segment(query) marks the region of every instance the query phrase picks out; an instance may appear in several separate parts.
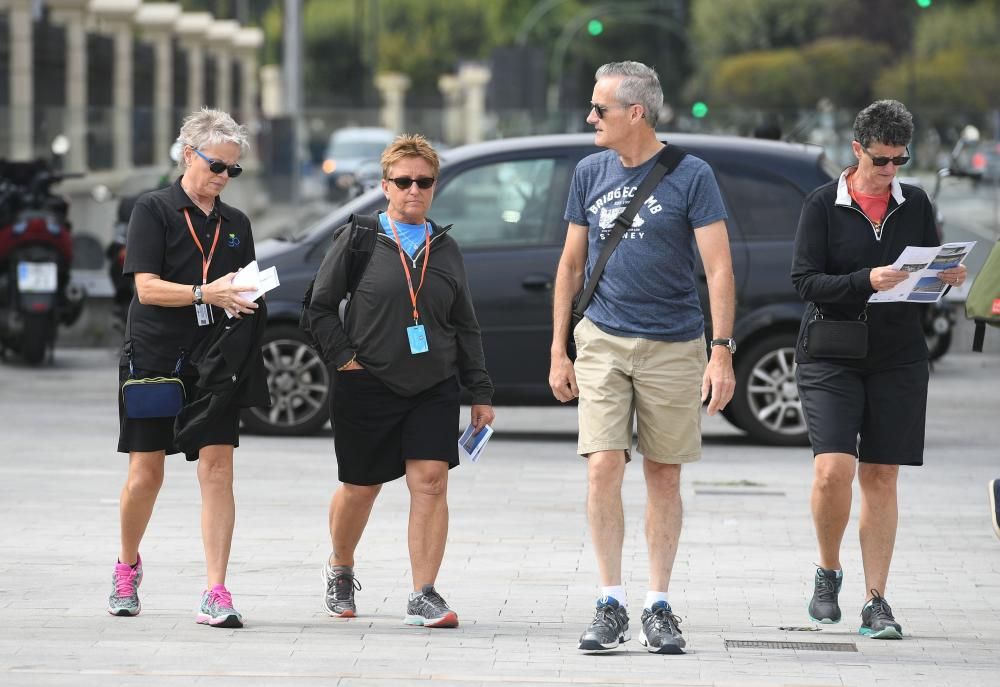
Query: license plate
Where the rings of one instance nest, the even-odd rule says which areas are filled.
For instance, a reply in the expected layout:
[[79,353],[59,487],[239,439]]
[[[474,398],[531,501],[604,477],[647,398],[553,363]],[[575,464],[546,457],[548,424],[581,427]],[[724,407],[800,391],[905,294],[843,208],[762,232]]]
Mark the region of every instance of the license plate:
[[57,289],[58,276],[56,263],[48,262],[18,262],[18,290],[23,293],[54,293]]

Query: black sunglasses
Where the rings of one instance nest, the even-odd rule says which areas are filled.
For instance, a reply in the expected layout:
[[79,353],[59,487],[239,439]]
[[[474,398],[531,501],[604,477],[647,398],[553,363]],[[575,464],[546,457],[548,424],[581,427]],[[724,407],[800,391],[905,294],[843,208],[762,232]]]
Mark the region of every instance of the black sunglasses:
[[[625,105],[602,105],[592,102],[589,103],[591,109],[596,113],[598,119],[603,119],[609,109],[615,107],[625,109],[639,103],[632,103]],[[642,114],[643,118],[645,118],[645,113]]]
[[228,165],[223,161],[209,158],[197,149],[192,147],[192,150],[200,157],[208,163],[210,171],[214,174],[220,174],[227,170],[229,178],[236,178],[243,172],[243,168],[238,164]]
[[886,166],[891,162],[897,167],[899,167],[907,164],[910,159],[911,158],[907,155],[891,157],[883,156],[873,156],[867,149],[863,147],[864,152],[869,156],[872,161],[872,164],[877,167],[882,167]]
[[387,178],[387,180],[395,184],[397,188],[404,190],[409,189],[414,182],[422,190],[430,189],[434,184],[436,180],[434,177],[423,177],[415,179],[408,177],[397,177],[395,178]]

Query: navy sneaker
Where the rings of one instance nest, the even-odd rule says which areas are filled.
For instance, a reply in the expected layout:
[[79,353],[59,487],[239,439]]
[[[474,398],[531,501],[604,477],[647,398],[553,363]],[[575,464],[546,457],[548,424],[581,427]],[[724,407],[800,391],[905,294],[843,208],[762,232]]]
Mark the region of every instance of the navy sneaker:
[[683,654],[686,643],[679,628],[681,619],[674,615],[667,601],[658,601],[649,609],[644,609],[641,618],[641,627],[639,643],[652,653],[667,654]]
[[838,576],[836,571],[817,567],[814,582],[814,593],[808,607],[809,618],[816,622],[827,624],[839,623],[842,616],[838,601],[838,596],[842,586],[843,578],[842,574]]
[[889,604],[874,588],[871,592],[874,596],[863,609],[861,613],[862,623],[858,633],[875,639],[902,639],[902,629],[900,624],[896,622]]
[[595,617],[580,638],[578,649],[585,651],[605,651],[614,649],[630,639],[628,625],[629,619],[626,609],[615,599],[610,596],[597,600],[596,606]]

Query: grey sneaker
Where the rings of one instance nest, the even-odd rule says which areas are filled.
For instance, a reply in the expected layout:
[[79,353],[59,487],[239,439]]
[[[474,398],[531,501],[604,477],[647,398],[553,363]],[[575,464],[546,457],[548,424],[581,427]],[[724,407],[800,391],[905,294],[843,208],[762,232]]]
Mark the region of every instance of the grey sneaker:
[[196,622],[200,624],[206,624],[213,627],[230,628],[238,628],[243,627],[242,615],[235,610],[231,594],[224,585],[215,585],[210,589],[206,590],[203,595],[199,612],[196,617]]
[[667,654],[683,654],[686,643],[679,628],[681,619],[674,615],[669,605],[664,600],[654,603],[651,609],[644,609],[641,616],[641,627],[639,643],[652,653]]
[[325,609],[330,616],[344,618],[351,618],[356,617],[355,590],[361,590],[361,585],[354,576],[352,566],[331,566],[329,560],[324,567],[323,577],[326,585],[325,600]]
[[615,599],[610,596],[597,600],[595,616],[588,627],[580,637],[578,649],[585,651],[604,651],[614,649],[630,639],[628,625],[629,619],[626,609]]
[[876,639],[902,639],[902,626],[895,621],[891,608],[885,599],[875,589],[871,590],[873,597],[865,606],[861,612],[862,624],[859,630],[859,634]]
[[814,588],[814,593],[808,607],[808,614],[813,621],[825,624],[831,624],[840,622],[842,616],[838,601],[838,596],[842,586],[843,575],[837,575],[837,571],[817,567],[815,575]]
[[136,616],[141,612],[141,606],[137,592],[143,576],[141,558],[137,556],[137,562],[134,568],[128,564],[116,563],[112,580],[112,591],[109,597],[108,608],[109,613],[116,616]]
[[404,623],[411,625],[430,627],[458,627],[458,617],[432,585],[423,585],[421,592],[416,597],[409,599]]

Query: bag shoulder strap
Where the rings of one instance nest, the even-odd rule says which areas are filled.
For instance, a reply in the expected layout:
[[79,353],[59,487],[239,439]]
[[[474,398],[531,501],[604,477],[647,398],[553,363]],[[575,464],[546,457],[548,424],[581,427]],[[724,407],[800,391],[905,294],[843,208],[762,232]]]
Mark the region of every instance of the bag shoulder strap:
[[610,257],[630,228],[633,220],[639,209],[663,178],[674,170],[688,153],[677,145],[667,144],[660,152],[656,162],[641,184],[624,211],[616,218],[612,235],[608,237],[596,262],[589,280],[576,307],[577,314],[582,314],[586,309],[596,289],[597,284]]
[[368,215],[354,214],[350,219],[351,234],[348,273],[348,292],[353,293],[359,283],[366,269],[374,250],[379,230],[379,220],[377,215]]

